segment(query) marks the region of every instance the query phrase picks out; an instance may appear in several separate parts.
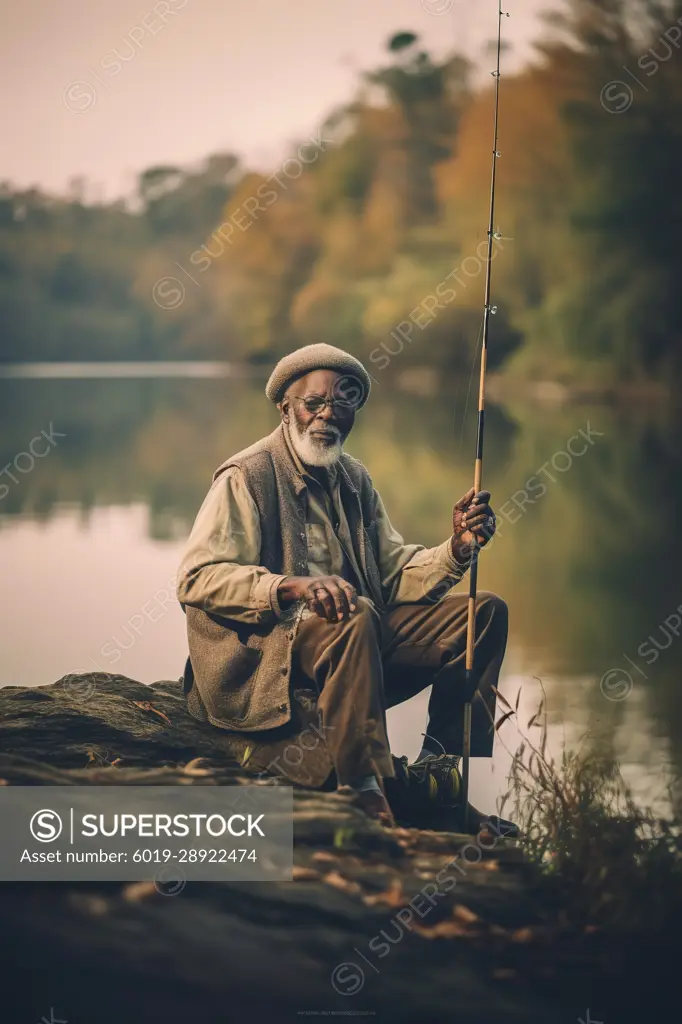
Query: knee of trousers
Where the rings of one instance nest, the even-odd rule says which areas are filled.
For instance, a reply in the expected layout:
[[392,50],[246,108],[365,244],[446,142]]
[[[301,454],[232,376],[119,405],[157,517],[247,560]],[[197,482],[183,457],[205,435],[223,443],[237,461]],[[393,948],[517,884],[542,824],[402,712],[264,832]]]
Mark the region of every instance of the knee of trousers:
[[487,639],[486,645],[493,643],[495,650],[506,645],[508,634],[509,615],[506,601],[494,593],[485,591],[478,594],[477,602],[477,626],[480,622],[481,631],[485,631]]
[[[462,629],[466,632],[466,615],[462,621],[461,612],[461,607],[451,607],[447,599],[433,606],[433,628],[436,639],[440,638],[441,643],[447,647],[454,640],[458,642],[462,635]],[[497,629],[506,634],[508,626],[508,606],[505,600],[492,592],[478,591],[476,605],[477,628],[481,628],[489,624],[489,628]]]
[[477,612],[484,612],[491,616],[499,621],[501,625],[507,626],[509,615],[507,602],[498,595],[491,592],[483,591],[477,595]]
[[[477,642],[485,631],[487,639],[486,646],[492,642],[495,649],[506,644],[508,632],[508,607],[504,599],[491,592],[482,591],[477,594],[476,621],[476,636]],[[453,621],[448,613],[443,619],[440,631],[440,642],[444,650],[450,651],[450,657],[458,658],[462,655],[467,628],[466,619]],[[446,600],[443,605],[447,605]]]

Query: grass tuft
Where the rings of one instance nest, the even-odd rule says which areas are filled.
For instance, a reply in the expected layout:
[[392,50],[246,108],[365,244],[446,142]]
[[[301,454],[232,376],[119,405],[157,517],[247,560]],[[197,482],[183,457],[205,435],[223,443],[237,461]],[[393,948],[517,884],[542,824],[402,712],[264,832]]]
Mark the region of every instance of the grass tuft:
[[[521,745],[512,758],[508,790],[502,800],[500,812],[520,825],[523,846],[529,861],[539,867],[545,879],[556,887],[567,918],[573,924],[641,931],[666,927],[682,909],[682,832],[679,823],[656,816],[651,810],[638,806],[615,760],[592,752],[564,751],[556,758],[547,751],[547,720],[544,701],[529,722]],[[530,730],[537,730],[537,742],[527,738]]]

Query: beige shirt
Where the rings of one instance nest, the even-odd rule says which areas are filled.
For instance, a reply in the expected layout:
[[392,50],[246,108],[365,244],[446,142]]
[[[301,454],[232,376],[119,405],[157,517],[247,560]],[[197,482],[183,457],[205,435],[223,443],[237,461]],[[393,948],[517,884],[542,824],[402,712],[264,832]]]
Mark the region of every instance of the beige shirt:
[[[200,607],[208,612],[249,624],[268,623],[281,616],[276,589],[285,576],[272,573],[258,564],[261,544],[260,520],[256,505],[247,488],[240,467],[234,466],[227,469],[216,481],[204,500],[193,527],[178,574],[177,596],[180,603]],[[427,593],[437,590],[439,596],[463,576],[464,570],[452,557],[449,539],[437,547],[429,548],[416,544],[406,544],[390,522],[381,498],[377,494],[377,532],[379,547],[379,568],[385,604],[425,603]],[[308,548],[308,570],[311,575],[338,575],[353,581],[352,574],[360,578],[348,524],[340,497],[338,471],[329,472],[330,494],[307,472],[290,445],[294,460],[308,488],[306,531]]]

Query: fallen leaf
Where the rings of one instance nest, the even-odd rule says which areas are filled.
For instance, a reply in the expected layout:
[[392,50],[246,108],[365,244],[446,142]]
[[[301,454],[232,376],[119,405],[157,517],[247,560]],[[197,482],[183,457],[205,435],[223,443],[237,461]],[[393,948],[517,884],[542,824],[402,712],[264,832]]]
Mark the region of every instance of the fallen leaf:
[[190,760],[183,766],[183,770],[201,768],[210,767],[211,763],[210,759],[205,757],[199,756],[200,757],[195,757]]
[[129,902],[137,902],[158,894],[158,890],[153,881],[138,881],[130,884],[124,887],[122,894],[123,898]]
[[319,872],[311,868],[297,865],[294,865],[292,871],[292,878],[294,881],[313,880],[318,880],[321,876]]
[[157,715],[170,725],[172,724],[167,715],[159,710],[153,707],[150,702],[142,701],[133,701],[132,703],[140,709],[150,711]]
[[318,851],[313,854],[311,859],[316,862],[334,863],[338,863],[338,857],[335,855],[327,851]]
[[478,870],[481,870],[497,872],[500,870],[499,864],[497,861],[490,859],[486,860],[482,860],[479,864],[476,865]]
[[391,883],[388,889],[376,894],[363,896],[364,903],[369,906],[380,906],[397,907],[405,905],[407,901],[400,878],[394,878]]
[[185,764],[182,769],[183,773],[195,777],[204,777],[212,774],[211,769],[206,767],[207,759],[202,757],[196,757]]
[[110,762],[111,767],[112,766],[117,766],[123,762],[122,758],[119,757]]
[[359,884],[345,878],[337,871],[332,871],[323,876],[322,880],[327,884],[349,894],[357,894],[362,890]]
[[525,944],[533,941],[535,935],[530,927],[524,927],[513,932],[511,936],[511,941],[520,944]]
[[510,968],[498,968],[492,972],[492,977],[497,980],[509,980],[514,978],[517,976],[517,972]]
[[417,924],[412,924],[412,930],[428,939],[461,937],[467,935],[466,930],[458,922],[446,920],[437,923],[430,927]]
[[452,913],[453,918],[465,924],[470,925],[479,921],[480,919],[476,914],[467,907],[457,903],[453,908]]
[[107,914],[109,910],[109,902],[102,897],[94,894],[87,894],[72,892],[70,895],[69,900],[79,911],[84,912],[94,917],[101,917]]

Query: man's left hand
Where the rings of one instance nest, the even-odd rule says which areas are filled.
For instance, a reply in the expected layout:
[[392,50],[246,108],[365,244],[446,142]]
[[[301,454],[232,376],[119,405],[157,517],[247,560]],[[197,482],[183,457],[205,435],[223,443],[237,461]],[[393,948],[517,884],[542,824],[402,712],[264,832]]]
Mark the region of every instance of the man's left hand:
[[461,564],[469,564],[474,550],[485,546],[495,533],[496,519],[489,502],[491,494],[487,490],[475,493],[472,487],[453,507],[453,535],[451,541],[453,557]]

